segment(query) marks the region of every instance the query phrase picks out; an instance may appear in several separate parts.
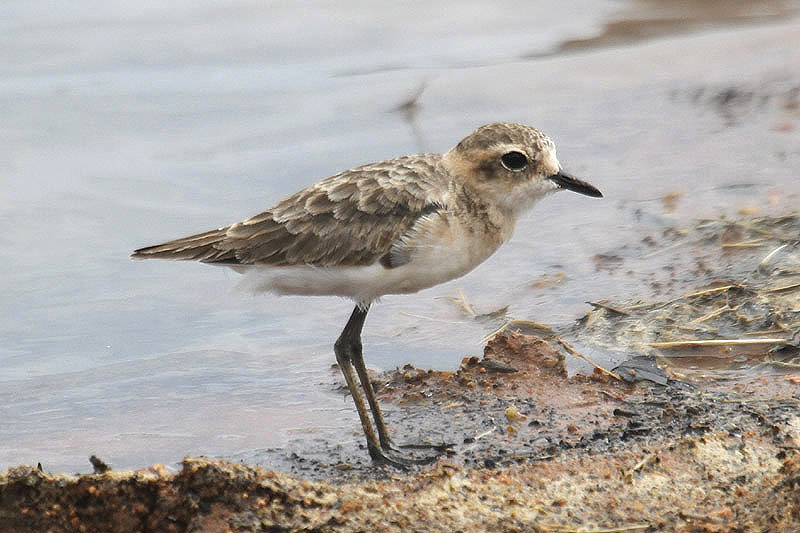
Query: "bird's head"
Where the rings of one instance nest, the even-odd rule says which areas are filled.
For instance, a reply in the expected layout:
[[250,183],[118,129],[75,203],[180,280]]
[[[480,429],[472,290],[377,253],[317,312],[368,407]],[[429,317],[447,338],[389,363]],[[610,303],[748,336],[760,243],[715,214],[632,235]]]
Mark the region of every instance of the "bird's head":
[[537,129],[525,125],[510,123],[496,123],[480,127],[460,142],[444,156],[445,165],[455,178],[462,181],[484,199],[515,218],[544,196],[562,188],[593,197],[602,197],[602,193],[593,186],[564,172],[556,156],[555,145],[549,137]]

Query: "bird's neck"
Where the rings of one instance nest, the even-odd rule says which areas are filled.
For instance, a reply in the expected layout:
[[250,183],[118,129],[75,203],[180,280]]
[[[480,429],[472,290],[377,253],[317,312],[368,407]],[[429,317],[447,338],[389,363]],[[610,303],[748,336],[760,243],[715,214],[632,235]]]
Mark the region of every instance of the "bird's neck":
[[513,211],[484,198],[470,187],[462,183],[453,183],[451,193],[455,197],[454,206],[459,206],[454,209],[454,215],[470,226],[477,233],[483,233],[489,241],[496,241],[497,246],[507,241],[513,233],[516,224],[517,216]]

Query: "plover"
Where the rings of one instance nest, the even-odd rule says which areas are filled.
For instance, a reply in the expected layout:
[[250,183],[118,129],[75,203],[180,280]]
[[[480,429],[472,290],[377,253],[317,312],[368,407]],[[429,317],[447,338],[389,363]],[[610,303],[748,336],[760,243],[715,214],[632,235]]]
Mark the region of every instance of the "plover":
[[[411,155],[349,169],[309,186],[262,213],[235,224],[134,251],[131,257],[197,261],[229,266],[245,274],[247,283],[257,290],[279,294],[343,296],[355,300],[355,308],[334,346],[336,359],[354,401],[367,442],[372,460],[400,467],[418,461],[405,459],[390,438],[362,357],[361,331],[371,304],[385,294],[412,293],[464,275],[492,255],[511,236],[518,218],[545,195],[563,189],[601,198],[599,189],[564,172],[557,159],[554,144],[547,135],[529,126],[510,123],[496,123],[480,127],[446,153]],[[373,416],[371,422],[363,395]]]

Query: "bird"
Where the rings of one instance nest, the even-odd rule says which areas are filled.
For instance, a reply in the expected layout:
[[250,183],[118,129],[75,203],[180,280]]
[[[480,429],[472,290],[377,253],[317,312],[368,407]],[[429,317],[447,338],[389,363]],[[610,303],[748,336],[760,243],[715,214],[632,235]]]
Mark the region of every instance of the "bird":
[[430,460],[409,458],[391,439],[364,362],[361,335],[369,307],[383,295],[413,293],[467,274],[510,239],[519,218],[544,196],[562,189],[593,197],[604,196],[596,187],[564,171],[557,158],[555,144],[545,133],[524,124],[499,122],[479,127],[446,153],[427,153],[403,156],[346,170],[306,187],[259,214],[227,226],[133,251],[132,259],[190,260],[231,267],[245,275],[245,283],[257,292],[291,295],[339,296],[354,300],[355,306],[333,347],[336,359],[356,408],[372,461],[400,468]]

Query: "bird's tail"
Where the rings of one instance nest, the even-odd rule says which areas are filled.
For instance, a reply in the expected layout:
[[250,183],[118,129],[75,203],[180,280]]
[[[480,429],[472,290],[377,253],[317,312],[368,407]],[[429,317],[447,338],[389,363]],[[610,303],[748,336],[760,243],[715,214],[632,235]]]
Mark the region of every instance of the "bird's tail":
[[218,229],[178,239],[161,244],[135,250],[131,255],[131,259],[148,259],[153,258],[175,260],[193,260],[214,263],[238,263],[233,250],[223,249],[220,245],[226,235],[228,227]]

